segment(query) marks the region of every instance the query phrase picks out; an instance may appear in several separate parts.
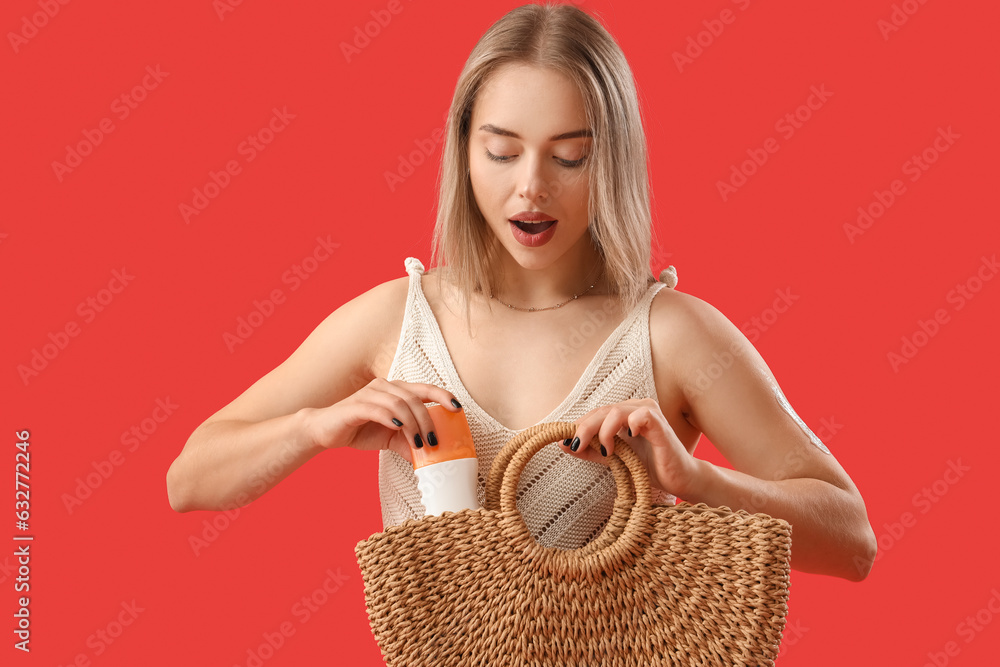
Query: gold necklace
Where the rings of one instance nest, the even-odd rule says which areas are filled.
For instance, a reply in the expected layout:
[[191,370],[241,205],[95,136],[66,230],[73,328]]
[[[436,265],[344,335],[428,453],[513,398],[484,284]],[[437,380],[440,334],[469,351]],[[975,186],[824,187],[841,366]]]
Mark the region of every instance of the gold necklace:
[[494,296],[492,291],[490,297],[498,301],[509,308],[526,312],[536,312],[558,308],[570,301],[574,300],[586,293],[596,285],[596,282],[579,294],[575,294],[570,298],[556,305],[544,308],[536,308],[532,307],[528,308],[521,308],[506,303]]

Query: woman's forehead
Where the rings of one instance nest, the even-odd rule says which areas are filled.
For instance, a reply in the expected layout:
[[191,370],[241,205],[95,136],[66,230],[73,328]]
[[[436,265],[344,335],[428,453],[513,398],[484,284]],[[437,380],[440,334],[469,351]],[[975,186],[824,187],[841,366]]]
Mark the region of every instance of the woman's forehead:
[[574,83],[563,75],[551,69],[519,65],[503,67],[491,76],[480,90],[473,106],[473,126],[478,132],[485,124],[484,132],[538,141],[551,141],[571,138],[558,136],[587,129],[585,106],[582,95]]

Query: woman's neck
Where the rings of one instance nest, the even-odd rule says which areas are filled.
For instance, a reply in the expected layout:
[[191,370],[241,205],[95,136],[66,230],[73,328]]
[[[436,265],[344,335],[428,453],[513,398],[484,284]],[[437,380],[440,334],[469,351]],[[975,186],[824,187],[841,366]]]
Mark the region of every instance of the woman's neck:
[[567,254],[552,264],[538,268],[523,266],[509,254],[502,254],[502,277],[494,296],[504,303],[520,308],[547,308],[571,300],[574,296],[608,294],[607,278],[599,257],[595,253],[578,253],[572,257]]

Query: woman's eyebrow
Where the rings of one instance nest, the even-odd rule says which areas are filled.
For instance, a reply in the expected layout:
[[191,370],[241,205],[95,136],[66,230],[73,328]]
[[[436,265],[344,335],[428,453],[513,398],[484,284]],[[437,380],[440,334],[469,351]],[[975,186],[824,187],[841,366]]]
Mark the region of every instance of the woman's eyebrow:
[[[582,137],[592,137],[592,132],[588,129],[581,129],[556,135],[550,138],[549,141],[557,141],[567,139]],[[511,138],[522,139],[519,135],[512,131],[498,127],[492,124],[484,124],[478,130],[484,131],[503,136],[513,137]]]

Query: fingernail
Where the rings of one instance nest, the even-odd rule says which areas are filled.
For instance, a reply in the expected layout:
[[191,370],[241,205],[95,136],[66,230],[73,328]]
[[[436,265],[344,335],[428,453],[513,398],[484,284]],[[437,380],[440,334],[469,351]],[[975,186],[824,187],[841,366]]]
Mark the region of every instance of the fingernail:
[[437,439],[433,431],[429,431],[427,435],[428,441],[431,446],[436,446],[438,443]]
[[628,431],[628,435],[631,437],[633,437],[633,435],[629,426]]
[[457,408],[461,409],[462,406],[461,405],[456,399],[452,398],[451,401],[452,404]]
[[401,426],[403,425],[401,421],[394,417],[393,416],[392,421],[396,426]]
[[415,445],[418,449],[423,447],[423,444],[419,433],[414,435],[414,439]]
[[602,456],[607,457],[607,451],[604,445],[601,445],[600,450],[602,454]]
[[575,452],[579,449],[580,441],[579,437],[574,437],[574,438],[571,445],[570,446],[571,451]]
[[568,438],[564,440],[563,445],[567,447],[569,447],[571,443],[571,438]]

